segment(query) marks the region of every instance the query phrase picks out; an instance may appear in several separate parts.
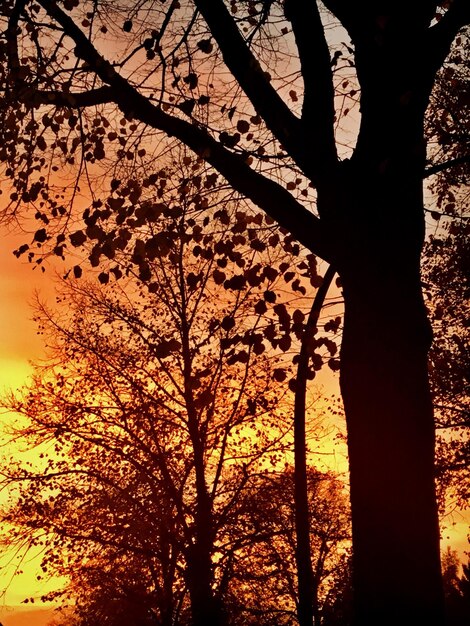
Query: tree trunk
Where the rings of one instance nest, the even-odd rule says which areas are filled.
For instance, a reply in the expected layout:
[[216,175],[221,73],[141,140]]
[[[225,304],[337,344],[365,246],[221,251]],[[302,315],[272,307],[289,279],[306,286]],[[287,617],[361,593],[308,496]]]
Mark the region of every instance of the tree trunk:
[[223,626],[221,607],[214,597],[212,589],[212,566],[209,549],[200,538],[190,549],[190,556],[188,556],[188,564],[187,575],[193,626]]
[[195,490],[194,515],[194,537],[186,552],[187,564],[186,573],[191,604],[192,626],[223,626],[221,604],[215,597],[213,591],[213,569],[212,556],[214,536],[213,525],[213,508],[206,481],[205,448],[205,440],[200,421],[200,416],[196,407],[192,382],[193,378],[193,360],[191,348],[189,314],[187,307],[187,302],[182,245],[180,249],[179,264],[179,271],[181,306],[181,352],[183,359],[184,394],[188,428],[191,443],[194,467]]
[[203,448],[199,438],[199,432],[193,428],[196,421],[191,400],[188,409],[188,418],[193,446],[196,494],[195,513],[195,535],[194,542],[189,551],[187,572],[192,614],[192,620],[193,626],[218,626],[223,624],[221,607],[214,595],[212,587],[213,577],[212,551],[213,547],[213,517],[212,506],[205,479],[205,470]]
[[297,613],[299,626],[312,626],[312,617],[316,626],[319,624],[318,592],[314,580],[311,557],[307,463],[306,458],[307,445],[306,438],[306,397],[309,367],[309,363],[311,356],[309,349],[309,340],[314,332],[325,298],[335,273],[335,269],[330,266],[326,272],[322,284],[318,290],[314,299],[305,328],[301,344],[297,369],[294,411],[294,450],[295,456],[294,489],[296,540],[296,561],[298,585],[298,600]]
[[346,415],[350,472],[353,542],[353,578],[356,626],[443,624],[443,598],[441,585],[438,520],[434,481],[434,421],[427,372],[427,354],[432,337],[422,297],[419,272],[419,257],[423,238],[421,181],[405,180],[379,175],[364,182],[356,166],[356,179],[348,178],[350,206],[343,206],[343,222],[338,241],[338,268],[343,282],[345,305],[344,329],[341,353],[341,388]]

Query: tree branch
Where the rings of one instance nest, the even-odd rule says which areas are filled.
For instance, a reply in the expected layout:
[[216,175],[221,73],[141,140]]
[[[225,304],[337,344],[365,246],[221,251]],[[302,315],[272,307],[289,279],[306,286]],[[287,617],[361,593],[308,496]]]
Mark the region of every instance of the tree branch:
[[115,101],[113,90],[107,86],[103,86],[86,92],[75,93],[55,92],[44,90],[35,90],[29,87],[19,91],[18,97],[21,101],[36,105],[54,105],[59,107],[76,108],[83,108],[102,104],[111,103]]
[[304,125],[291,111],[270,83],[255,57],[240,33],[232,17],[222,0],[195,0],[195,4],[204,18],[222,53],[225,63],[268,127],[274,135],[286,149],[301,169],[312,181],[316,182],[318,175],[316,167],[320,161],[320,157],[312,158],[313,149],[321,154],[321,146],[312,146],[311,138],[306,135]]
[[467,0],[453,0],[452,4],[441,20],[434,26],[429,29],[427,36],[427,57],[431,70],[435,73],[443,64],[450,50],[452,44],[459,30],[470,23],[470,2]]
[[25,0],[17,0],[14,5],[8,20],[8,25],[6,31],[5,30],[8,63],[12,72],[14,82],[18,81],[18,73],[20,69],[20,63],[18,51],[18,27],[20,16],[24,9],[26,2]]
[[291,22],[299,54],[304,85],[304,97],[302,111],[302,120],[309,142],[313,145],[312,159],[315,163],[315,169],[320,172],[335,165],[337,161],[337,156],[334,132],[334,119],[335,115],[334,100],[334,89],[332,77],[330,54],[319,12],[316,2],[306,2],[302,0],[286,0],[285,5],[285,16]]
[[296,542],[295,556],[297,567],[299,603],[299,624],[312,624],[312,608],[314,604],[314,592],[310,542],[310,528],[308,494],[308,483],[306,453],[306,397],[308,374],[308,367],[311,355],[309,350],[310,342],[328,291],[335,274],[335,270],[331,264],[324,275],[323,282],[316,293],[302,337],[297,370],[294,410],[294,452],[295,456],[294,487]]
[[168,114],[152,103],[115,70],[110,63],[103,58],[86,36],[68,15],[52,0],[38,0],[44,9],[61,25],[65,32],[76,44],[75,53],[92,67],[100,79],[112,89],[114,101],[121,111],[130,118],[134,118],[156,129],[164,131],[169,137],[176,137],[220,172],[235,190],[244,195],[276,221],[279,225],[289,231],[300,243],[325,260],[329,261],[331,254],[327,233],[318,219],[300,203],[281,185],[250,168],[241,156],[231,152],[209,134],[206,130],[175,116]]
[[465,163],[470,163],[470,155],[463,155],[465,156],[458,157],[430,166],[424,170],[423,178],[427,178],[440,172]]

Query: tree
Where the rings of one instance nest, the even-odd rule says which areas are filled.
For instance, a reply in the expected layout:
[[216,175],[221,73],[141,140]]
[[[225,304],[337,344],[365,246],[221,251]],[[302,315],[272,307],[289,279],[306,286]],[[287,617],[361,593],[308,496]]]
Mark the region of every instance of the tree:
[[[13,182],[7,212],[15,211],[19,202],[37,205],[36,216],[42,223],[33,236],[35,244],[57,241],[60,255],[64,250],[64,233],[51,227],[51,218],[66,214],[78,187],[63,195],[54,191],[55,181],[43,174],[52,156],[92,177],[116,157],[121,160],[123,173],[138,169],[151,144],[154,131],[184,143],[225,178],[227,185],[261,208],[303,246],[334,265],[343,283],[345,311],[340,378],[348,431],[353,535],[353,578],[356,624],[443,622],[443,604],[433,458],[434,428],[426,360],[431,338],[420,285],[419,260],[424,234],[422,179],[425,173],[424,116],[435,78],[460,28],[470,20],[470,8],[465,0],[404,3],[327,0],[325,6],[351,37],[345,48],[327,41],[325,23],[318,4],[289,0],[283,3],[210,0],[155,2],[90,3],[17,0],[6,4],[3,13],[8,24],[2,49],[4,80],[2,157]],[[360,128],[353,149],[343,158],[340,125],[359,93],[361,110]],[[355,61],[338,62],[349,48]],[[105,191],[100,177],[91,197]],[[312,212],[314,198],[309,186],[316,188],[316,213]],[[358,84],[349,81],[354,66]]]
[[[441,511],[465,508],[468,500],[468,482],[469,450],[468,441],[470,388],[468,375],[469,345],[470,340],[467,317],[467,312],[470,293],[468,278],[469,270],[469,199],[468,192],[469,172],[469,140],[470,104],[467,96],[470,76],[465,56],[470,31],[467,26],[460,34],[439,73],[431,99],[425,128],[430,144],[430,152],[437,164],[428,167],[427,172],[434,175],[430,186],[433,193],[434,204],[428,212],[433,220],[428,228],[432,233],[425,245],[422,257],[422,278],[434,336],[429,359],[431,388],[436,416],[437,436],[437,472]],[[450,84],[452,88],[446,89],[445,84]]]
[[[124,619],[131,609],[165,624],[188,623],[188,593],[194,623],[220,623],[229,575],[225,570],[239,545],[247,545],[236,512],[266,465],[278,466],[292,425],[279,415],[280,386],[290,372],[283,355],[291,346],[291,334],[303,335],[302,313],[298,309],[292,326],[285,305],[279,302],[270,309],[277,283],[285,283],[288,269],[302,287],[305,260],[289,259],[272,227],[263,226],[263,216],[246,213],[225,202],[200,211],[185,179],[156,202],[145,198],[132,206],[119,205],[123,213],[114,219],[122,227],[133,221],[133,228],[98,276],[101,290],[77,279],[63,285],[59,300],[65,304],[56,315],[39,304],[38,319],[52,351],[50,364],[39,369],[33,384],[21,399],[13,397],[6,403],[29,421],[14,434],[41,448],[52,440],[53,453],[41,452],[44,466],[35,471],[20,463],[4,469],[4,485],[18,486],[19,498],[3,519],[14,525],[8,541],[45,544],[44,569],[71,575],[82,619]],[[275,346],[281,342],[280,356],[267,355],[265,344]],[[121,274],[121,287],[107,288],[110,276]],[[113,568],[120,585],[109,586],[107,580]],[[317,348],[331,340],[320,335]],[[159,218],[159,233],[154,232],[155,213]]]
[[[238,523],[245,532],[239,534],[240,540],[226,556],[231,562],[231,577],[228,583],[228,597],[233,613],[245,616],[243,624],[264,625],[298,624],[302,618],[299,614],[300,593],[297,587],[296,538],[296,512],[293,494],[295,487],[294,470],[287,465],[283,471],[266,473],[245,494],[236,513]],[[329,623],[324,617],[339,598],[335,588],[337,579],[344,575],[347,565],[350,542],[350,516],[347,504],[344,484],[338,476],[328,472],[321,472],[310,466],[307,470],[309,506],[309,516],[311,523],[309,538],[314,571],[312,607],[317,625]]]
[[[69,289],[65,296],[72,320],[57,322],[43,309],[44,329],[56,350],[52,367],[41,372],[24,398],[10,400],[12,406],[29,420],[19,431],[29,444],[43,448],[52,440],[54,450],[41,452],[44,466],[34,471],[18,463],[5,470],[4,484],[18,485],[19,499],[3,518],[11,524],[10,543],[28,540],[44,544],[43,569],[68,574],[79,580],[95,577],[104,598],[120,592],[125,605],[148,609],[164,624],[183,623],[189,594],[193,623],[218,623],[222,604],[217,581],[221,577],[220,536],[233,521],[229,512],[257,475],[260,463],[274,463],[283,448],[280,424],[273,424],[275,400],[268,392],[271,370],[266,359],[258,358],[256,380],[246,389],[245,381],[253,360],[230,362],[229,349],[220,347],[233,333],[214,326],[205,298],[200,301],[204,313],[186,314],[191,326],[187,341],[192,345],[190,358],[174,335],[182,318],[171,318],[179,303],[171,301],[166,312],[163,292],[153,296],[152,317],[156,309],[160,315],[154,323],[146,314],[145,301],[123,302],[83,285]],[[109,589],[105,581],[111,571],[123,587]],[[194,393],[190,404],[187,394],[188,380]],[[109,599],[119,609],[119,595]],[[89,584],[78,595],[85,598]]]
[[470,567],[468,563],[463,565],[463,569],[462,576],[459,576],[460,564],[457,554],[448,547],[443,556],[443,575],[445,596],[446,600],[447,622],[448,626],[462,626],[467,622],[470,615]]
[[470,424],[470,383],[468,371],[470,336],[468,324],[468,305],[470,296],[469,271],[469,223],[464,219],[453,221],[447,224],[448,231],[444,230],[431,237],[424,250],[423,278],[430,307],[434,333],[434,339],[430,353],[430,373],[431,387],[436,413],[436,423],[438,430],[437,469],[443,510],[446,491],[458,506],[465,508],[468,500],[469,443],[467,435]]

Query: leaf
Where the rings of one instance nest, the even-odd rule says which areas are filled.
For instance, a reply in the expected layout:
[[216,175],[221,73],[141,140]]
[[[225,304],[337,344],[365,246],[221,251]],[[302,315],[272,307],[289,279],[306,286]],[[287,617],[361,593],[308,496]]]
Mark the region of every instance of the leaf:
[[146,282],[150,280],[152,276],[152,273],[150,268],[148,264],[144,263],[139,266],[139,279],[144,282]]
[[242,134],[244,134],[248,132],[250,128],[250,124],[245,120],[239,120],[237,123],[237,130]]
[[340,369],[340,361],[337,359],[330,358],[328,362],[328,365],[332,371],[339,371]]
[[276,279],[278,275],[278,270],[270,266],[265,266],[263,269],[263,274],[266,279],[271,282],[275,280]]
[[225,281],[224,286],[227,289],[239,290],[243,290],[246,286],[246,280],[244,276],[242,275],[234,275],[233,277]]
[[37,230],[34,235],[34,241],[41,243],[45,242],[47,239],[47,234],[46,230],[43,228],[38,230]]
[[286,371],[284,368],[276,368],[273,372],[273,379],[278,382],[282,382],[286,380],[287,376]]
[[255,355],[261,355],[265,350],[266,349],[264,343],[261,341],[257,341],[253,346],[253,351]]
[[198,76],[194,72],[190,72],[187,76],[183,78],[183,80],[189,87],[192,90],[196,89],[196,88],[198,84]]
[[291,347],[292,341],[290,335],[286,334],[281,337],[281,338],[278,343],[280,349],[284,352],[288,351]]
[[210,39],[203,39],[205,40],[200,40],[197,44],[197,46],[202,52],[206,54],[210,54],[211,53],[213,49],[213,45]]
[[160,359],[164,359],[168,357],[173,352],[179,351],[181,349],[181,345],[175,338],[170,340],[165,340],[161,341],[158,345],[154,346],[154,353],[156,357]]
[[79,6],[79,0],[63,0],[63,4],[65,9],[68,11],[72,11],[74,8]]
[[264,293],[264,299],[266,302],[273,303],[276,301],[276,293],[271,290],[266,290]]
[[225,280],[227,275],[223,272],[217,269],[215,269],[213,273],[213,277],[216,284],[218,285],[222,284]]
[[196,288],[199,283],[201,279],[201,273],[197,274],[193,272],[189,272],[186,278],[186,283],[187,281],[188,288],[192,290]]
[[14,255],[18,258],[22,255],[28,250],[29,250],[29,245],[27,244],[22,244],[18,249],[13,252]]
[[259,300],[256,304],[254,308],[255,311],[257,315],[262,315],[267,312],[267,306],[264,300]]
[[184,113],[189,116],[191,115],[196,103],[197,102],[193,99],[188,99],[183,102],[177,105],[177,109],[178,108]]
[[38,148],[42,151],[45,151],[47,148],[47,144],[43,136],[41,135],[37,137],[36,144]]
[[73,233],[69,236],[70,241],[74,247],[78,247],[82,245],[87,240],[87,236],[86,235],[83,231],[80,230]]
[[235,327],[235,322],[232,316],[225,316],[222,321],[221,326],[224,330],[229,331]]
[[101,160],[105,158],[105,153],[104,146],[102,142],[98,142],[95,147],[94,152],[93,150],[93,155],[96,160]]
[[236,133],[232,135],[224,131],[220,133],[219,138],[221,143],[226,146],[230,148],[232,148],[239,142],[241,137],[239,133]]

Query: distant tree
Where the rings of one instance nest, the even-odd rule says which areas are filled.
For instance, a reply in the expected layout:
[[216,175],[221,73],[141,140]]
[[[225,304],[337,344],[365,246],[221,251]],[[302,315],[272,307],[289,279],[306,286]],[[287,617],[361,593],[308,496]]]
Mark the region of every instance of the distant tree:
[[463,509],[468,505],[468,492],[470,460],[469,434],[470,422],[470,378],[468,366],[470,359],[470,328],[468,322],[468,312],[470,304],[470,222],[466,220],[456,220],[447,225],[448,230],[444,230],[431,237],[424,250],[423,277],[433,325],[434,339],[430,353],[430,374],[431,386],[436,412],[436,422],[438,430],[437,469],[442,496],[447,490]]
[[470,460],[468,437],[470,422],[470,381],[468,367],[470,359],[470,331],[468,323],[468,312],[470,304],[470,202],[469,188],[470,178],[470,103],[468,96],[470,77],[467,54],[470,31],[467,26],[457,37],[449,55],[437,76],[436,84],[432,94],[426,124],[426,131],[429,141],[430,164],[426,171],[430,175],[431,207],[428,211],[430,236],[424,247],[422,259],[422,279],[434,337],[431,347],[429,365],[431,388],[436,416],[437,436],[437,472],[441,505],[444,512],[447,493],[449,509],[466,507],[468,503],[468,484]]
[[[7,469],[7,481],[21,483],[18,505],[3,518],[16,525],[11,538],[45,532],[53,538],[48,540],[43,565],[54,569],[60,561],[58,551],[70,552],[62,573],[100,554],[104,546],[112,546],[111,559],[117,565],[119,552],[141,555],[142,581],[147,579],[160,618],[167,624],[186,590],[190,597],[194,623],[217,623],[216,563],[212,561],[226,513],[250,482],[250,477],[263,457],[275,463],[282,446],[281,422],[273,423],[275,398],[268,394],[271,370],[266,359],[258,359],[257,375],[248,388],[245,381],[253,362],[248,358],[227,368],[228,350],[219,344],[230,336],[229,331],[213,327],[209,335],[203,333],[200,316],[193,318],[194,326],[187,338],[191,345],[184,354],[181,334],[176,339],[175,330],[184,333],[174,309],[176,326],[161,307],[155,323],[135,305],[125,305],[82,286],[67,294],[67,303],[75,318],[69,326],[61,327],[51,318],[47,321],[49,338],[53,324],[59,364],[37,377],[29,395],[11,404],[31,422],[20,432],[31,445],[43,446],[52,440],[54,452],[44,454],[45,468],[34,471]],[[211,313],[205,304],[204,315]]]
[[[231,577],[227,583],[230,605],[235,614],[240,613],[245,616],[243,624],[265,625],[297,624],[299,620],[298,611],[299,597],[295,556],[296,542],[295,508],[293,495],[294,487],[294,471],[287,466],[283,472],[274,472],[261,475],[257,485],[245,494],[236,513],[241,530],[238,542],[234,543],[234,549],[228,551],[226,557],[230,562]],[[350,541],[350,513],[343,482],[334,474],[321,472],[309,466],[308,473],[309,518],[311,522],[310,539],[314,587],[312,611],[316,624],[323,625],[327,623],[325,616],[329,613],[333,604],[340,601],[337,581],[346,574]]]
[[105,626],[148,626],[181,623],[176,621],[177,618],[159,614],[155,604],[156,594],[152,592],[146,572],[146,560],[129,554],[115,553],[101,545],[101,551],[94,560],[87,558],[84,566],[68,573],[71,578],[68,600],[57,611],[49,626],[92,626],[99,623]]
[[443,556],[443,577],[446,602],[447,620],[448,626],[463,626],[468,623],[470,616],[470,563],[464,564],[461,577],[459,574],[461,565],[457,553],[448,547]]
[[425,131],[428,142],[428,163],[425,173],[430,179],[430,185],[435,201],[435,209],[432,213],[433,219],[468,217],[469,207],[468,187],[470,182],[470,105],[468,94],[470,75],[467,53],[470,42],[470,30],[467,25],[459,34],[454,43],[446,60],[437,75],[435,85],[432,92],[425,122]]

